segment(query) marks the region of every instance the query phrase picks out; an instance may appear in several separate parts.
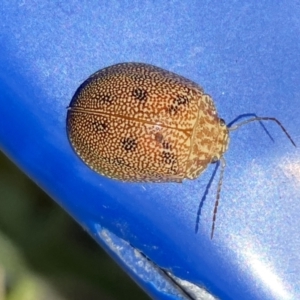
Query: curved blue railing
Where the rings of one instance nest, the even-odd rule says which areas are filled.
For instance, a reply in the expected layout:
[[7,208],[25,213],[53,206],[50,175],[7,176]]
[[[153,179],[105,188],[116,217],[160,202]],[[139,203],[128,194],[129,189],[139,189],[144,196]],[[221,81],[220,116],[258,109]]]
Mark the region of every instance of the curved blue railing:
[[110,5],[92,1],[87,4],[76,1],[66,2],[43,1],[36,4],[4,1],[0,10],[0,116],[0,148],[25,172],[86,229],[149,295],[158,299],[181,299],[189,297],[167,273],[193,284],[204,287],[219,299],[298,299],[299,295],[300,260],[299,256],[300,196],[300,150],[292,146],[278,127],[271,123],[264,123],[275,142],[271,141],[259,124],[252,124],[232,133],[228,152],[225,156],[227,164],[224,177],[214,239],[210,240],[211,219],[216,192],[218,173],[212,182],[199,216],[199,205],[214,168],[210,167],[199,179],[178,184],[173,183],[161,184],[122,183],[102,177],[91,170],[75,155],[67,139],[65,122],[66,109],[74,92],[81,82],[97,69],[122,61],[140,61],[154,64],[178,73],[199,83],[215,100],[220,115],[229,122],[243,112],[276,117],[282,122],[297,144],[300,145],[300,66],[299,6],[291,1],[275,6],[271,0],[260,4],[241,1],[230,4],[221,4],[208,1],[189,3],[159,1],[151,3],[114,2]]

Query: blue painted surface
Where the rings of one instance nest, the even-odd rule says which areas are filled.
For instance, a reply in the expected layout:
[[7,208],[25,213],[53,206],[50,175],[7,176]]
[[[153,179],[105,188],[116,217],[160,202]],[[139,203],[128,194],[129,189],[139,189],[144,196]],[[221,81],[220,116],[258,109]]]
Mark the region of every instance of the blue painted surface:
[[[72,150],[68,142],[65,129],[66,108],[77,87],[91,74],[101,68],[118,62],[133,61],[150,63],[180,74],[200,84],[215,100],[220,116],[229,122],[241,113],[255,113],[262,116],[274,116],[282,122],[296,142],[300,146],[300,6],[298,1],[252,3],[241,1],[223,4],[217,1],[112,1],[106,4],[95,1],[40,1],[35,2],[3,0],[0,10],[1,25],[0,30],[0,148],[95,237],[99,224],[138,249],[158,265],[171,271],[179,277],[204,286],[221,299],[300,299],[300,234],[300,150],[292,146],[278,127],[271,123],[265,124],[274,139],[273,143],[259,125],[254,123],[232,133],[229,150],[225,157],[227,162],[214,240],[210,240],[211,221],[218,177],[213,182],[201,211],[199,230],[195,233],[198,207],[214,167],[210,167],[199,179],[178,184],[145,184],[123,183],[101,177],[84,165]],[[173,295],[164,293],[144,282],[141,275],[126,269],[152,296],[163,299],[177,298]],[[96,239],[109,251],[101,237]]]

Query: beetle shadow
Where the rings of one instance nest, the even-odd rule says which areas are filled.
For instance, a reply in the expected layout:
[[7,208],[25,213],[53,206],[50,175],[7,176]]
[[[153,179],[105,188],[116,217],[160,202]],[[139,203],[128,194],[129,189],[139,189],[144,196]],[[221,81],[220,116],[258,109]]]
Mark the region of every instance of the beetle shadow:
[[[246,117],[257,117],[255,118],[259,117],[254,113],[249,113],[247,114],[242,114],[237,117],[229,123],[228,122],[227,126],[230,130],[230,127],[234,124],[239,120]],[[262,121],[259,121],[259,122],[263,129],[272,141],[275,142],[273,138],[265,126]]]
[[201,213],[202,209],[203,206],[212,183],[215,177],[217,171],[220,165],[220,161],[218,161],[215,163],[216,165],[208,183],[206,186],[204,193],[199,204],[198,210],[197,213],[195,228],[195,233],[198,233],[199,226]]

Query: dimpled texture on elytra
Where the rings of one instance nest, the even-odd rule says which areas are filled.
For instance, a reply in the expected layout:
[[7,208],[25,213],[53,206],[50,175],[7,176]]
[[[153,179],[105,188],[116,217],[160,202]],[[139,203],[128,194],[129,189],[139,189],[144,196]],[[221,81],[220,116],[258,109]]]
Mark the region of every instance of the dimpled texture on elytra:
[[229,140],[228,129],[223,120],[218,117],[213,101],[209,95],[205,94],[199,85],[183,77],[152,65],[140,63],[121,63],[103,69],[90,76],[78,89],[73,97],[68,110],[67,123],[68,135],[72,145],[79,156],[88,166],[104,176],[124,181],[141,182],[166,182],[170,181],[179,182],[186,178],[195,179],[203,172],[210,163],[219,160],[227,149]]

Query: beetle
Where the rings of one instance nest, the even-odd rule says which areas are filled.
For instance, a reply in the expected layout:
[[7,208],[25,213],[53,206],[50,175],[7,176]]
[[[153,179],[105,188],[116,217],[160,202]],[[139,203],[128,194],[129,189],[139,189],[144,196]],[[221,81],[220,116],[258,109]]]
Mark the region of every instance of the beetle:
[[75,93],[68,108],[67,117],[67,130],[69,139],[75,151],[84,162],[91,168],[102,175],[123,181],[142,182],[181,182],[185,179],[196,179],[207,167],[211,163],[220,161],[221,169],[212,221],[211,238],[213,237],[225,165],[224,153],[227,151],[229,143],[229,131],[235,130],[241,126],[254,121],[273,121],[278,124],[294,146],[296,146],[290,135],[276,118],[268,117],[253,117],[232,127],[228,127],[223,119],[219,118],[216,108],[212,99],[200,86],[192,81],[174,73],[152,65],[141,63],[121,63],[100,70],[92,75],[84,82],[80,86]]

